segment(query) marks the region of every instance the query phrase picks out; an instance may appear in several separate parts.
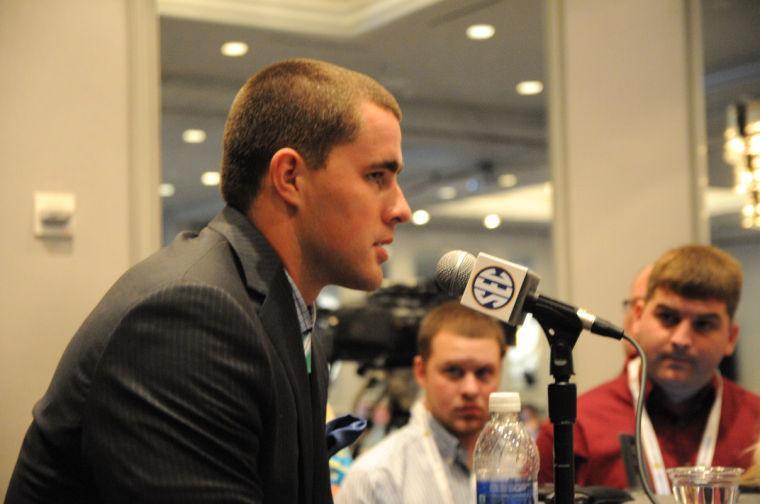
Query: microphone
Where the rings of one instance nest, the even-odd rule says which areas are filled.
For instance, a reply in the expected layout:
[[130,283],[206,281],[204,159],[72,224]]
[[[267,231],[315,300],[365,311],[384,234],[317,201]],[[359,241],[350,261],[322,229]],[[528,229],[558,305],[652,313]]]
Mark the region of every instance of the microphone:
[[540,277],[526,267],[480,252],[477,258],[465,251],[455,250],[444,254],[438,262],[436,269],[436,282],[440,288],[448,294],[455,297],[461,296],[461,304],[498,319],[515,328],[523,323],[527,312],[577,320],[579,326],[593,333],[618,339],[623,339],[623,330],[613,324],[586,311],[537,293]]

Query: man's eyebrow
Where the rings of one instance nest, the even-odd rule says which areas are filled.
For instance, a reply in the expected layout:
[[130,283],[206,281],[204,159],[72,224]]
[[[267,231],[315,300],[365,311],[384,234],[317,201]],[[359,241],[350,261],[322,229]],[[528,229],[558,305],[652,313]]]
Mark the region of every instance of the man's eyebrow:
[[385,161],[381,162],[373,163],[369,167],[379,169],[384,169],[389,171],[393,173],[400,173],[403,171],[403,167],[398,161],[392,160],[388,160],[390,161]]
[[667,304],[662,303],[658,303],[655,307],[655,308],[662,309],[666,309],[672,311],[679,311],[678,309]]
[[[713,312],[709,312],[707,313],[698,314],[688,318],[698,319],[702,320],[711,319],[720,319],[720,314]],[[656,305],[655,309],[661,309],[676,313],[683,318],[685,315],[682,311],[676,308],[666,304],[660,303]]]

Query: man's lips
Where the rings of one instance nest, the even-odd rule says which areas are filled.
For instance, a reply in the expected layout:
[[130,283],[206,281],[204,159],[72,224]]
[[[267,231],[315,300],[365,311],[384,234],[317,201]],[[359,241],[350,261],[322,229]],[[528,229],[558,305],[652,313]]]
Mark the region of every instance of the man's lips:
[[484,412],[483,408],[476,406],[464,406],[456,409],[456,412],[461,416],[479,416],[477,417],[483,416]]
[[693,363],[692,359],[684,356],[665,355],[657,359],[662,363],[670,365],[681,366],[691,366]]
[[377,252],[381,263],[387,261],[389,258],[389,253],[385,246],[392,244],[393,238],[388,239],[382,240],[374,243],[373,246]]

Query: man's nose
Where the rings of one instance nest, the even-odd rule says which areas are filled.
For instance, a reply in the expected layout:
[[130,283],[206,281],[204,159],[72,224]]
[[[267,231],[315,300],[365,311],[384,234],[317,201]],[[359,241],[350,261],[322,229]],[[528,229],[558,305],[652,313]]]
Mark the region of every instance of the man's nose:
[[466,373],[463,378],[462,383],[461,390],[463,395],[470,396],[476,396],[480,388],[480,385],[478,380],[474,373]]
[[387,221],[393,225],[408,222],[411,217],[411,210],[400,186],[397,183],[395,189],[393,196],[393,200],[388,210]]
[[677,326],[675,326],[671,334],[670,341],[673,346],[681,348],[688,348],[691,346],[693,338],[693,330],[689,319],[685,318],[679,322]]

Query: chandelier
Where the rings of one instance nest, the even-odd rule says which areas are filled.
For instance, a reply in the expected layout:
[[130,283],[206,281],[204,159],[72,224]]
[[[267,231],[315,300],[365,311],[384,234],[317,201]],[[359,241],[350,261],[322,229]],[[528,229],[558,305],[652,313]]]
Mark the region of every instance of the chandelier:
[[747,100],[730,105],[727,111],[727,123],[725,132],[724,161],[733,167],[735,182],[734,189],[736,193],[746,195],[745,203],[742,208],[742,228],[760,228],[760,100]]

